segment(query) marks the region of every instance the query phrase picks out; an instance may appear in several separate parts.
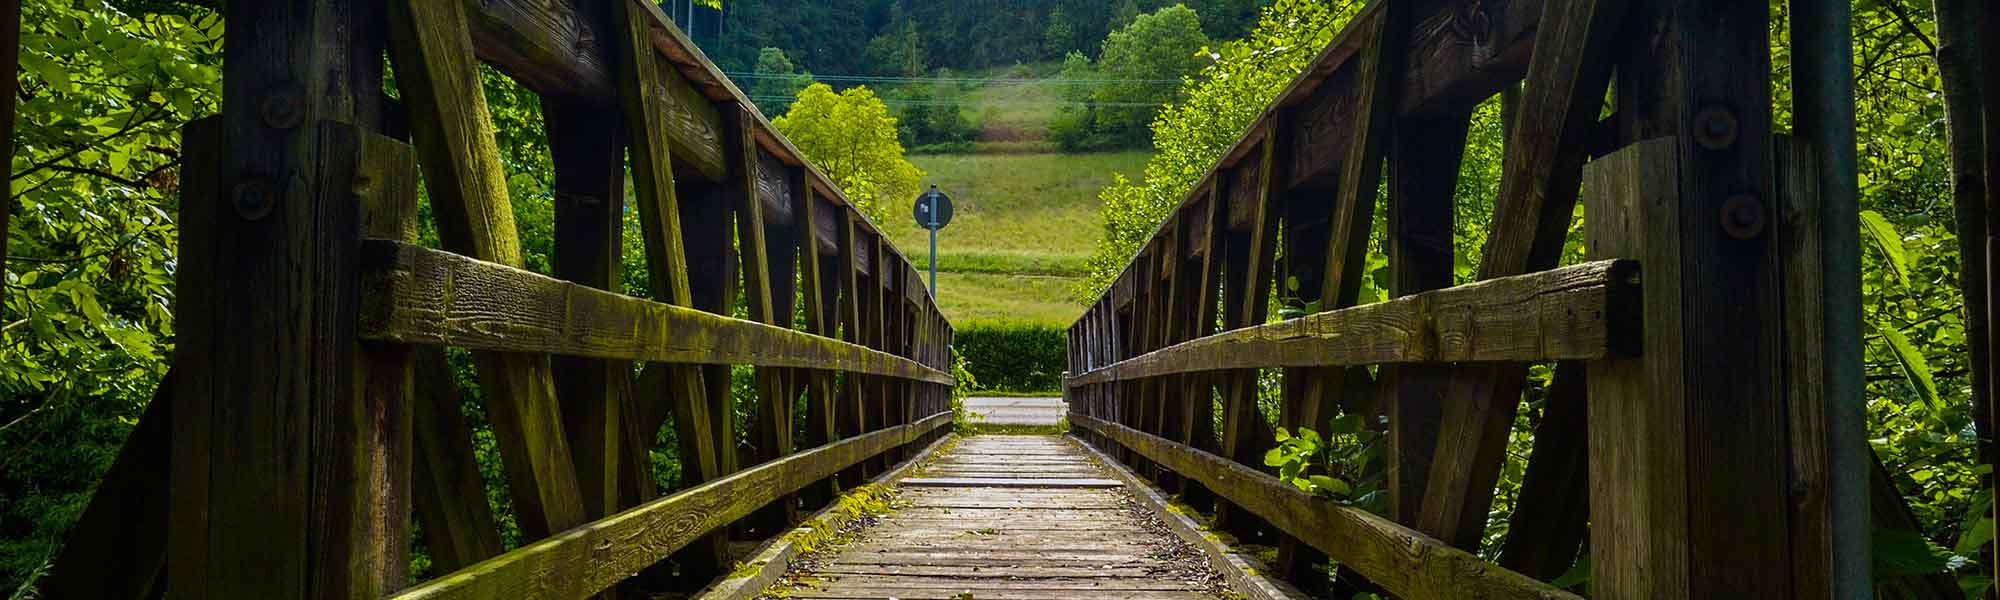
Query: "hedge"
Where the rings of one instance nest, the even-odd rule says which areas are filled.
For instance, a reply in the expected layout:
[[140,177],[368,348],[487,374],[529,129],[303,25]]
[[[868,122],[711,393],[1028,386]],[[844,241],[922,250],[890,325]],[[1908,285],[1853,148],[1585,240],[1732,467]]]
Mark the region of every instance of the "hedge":
[[1060,393],[1062,374],[1066,367],[1066,335],[1063,329],[1045,325],[1000,322],[969,324],[956,329],[955,347],[970,363],[968,367],[983,391],[1023,393]]

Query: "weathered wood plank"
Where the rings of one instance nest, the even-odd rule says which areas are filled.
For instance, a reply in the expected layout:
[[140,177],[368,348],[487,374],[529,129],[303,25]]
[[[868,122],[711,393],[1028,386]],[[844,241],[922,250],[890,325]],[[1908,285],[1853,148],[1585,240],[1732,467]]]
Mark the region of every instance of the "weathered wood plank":
[[371,240],[364,244],[368,292],[360,328],[364,339],[459,347],[485,351],[530,352],[666,363],[725,364],[824,369],[951,385],[952,376],[899,356],[793,330],[620,295],[450,253],[384,240]]
[[415,423],[414,447],[416,454],[412,493],[417,517],[422,524],[426,548],[438,569],[452,571],[502,553],[503,547],[499,528],[488,503],[473,446],[473,435],[461,413],[461,400],[443,351],[432,347],[415,350],[417,396],[414,403]]
[[[1552,268],[1567,237],[1591,136],[1595,132],[1612,69],[1613,47],[1629,2],[1598,0],[1566,0],[1546,3],[1519,112],[1534,117],[1516,122],[1507,140],[1499,195],[1480,267],[1480,279],[1513,275]],[[1437,444],[1436,466],[1425,492],[1427,498],[1420,528],[1464,548],[1475,547],[1484,529],[1495,482],[1505,459],[1506,444],[1525,381],[1525,365],[1505,364],[1466,369],[1451,381],[1447,404],[1458,408],[1446,413]]]
[[563,533],[437,579],[394,596],[398,600],[507,597],[520,598],[581,598],[605,589],[638,570],[661,559],[705,533],[747,515],[775,494],[789,493],[855,463],[908,442],[950,422],[950,414],[938,414],[915,423],[874,432],[756,466]]
[[[621,286],[624,203],[622,121],[616,112],[594,107],[569,104],[558,98],[543,97],[542,104],[554,170],[554,272],[557,277],[581,285],[618,292]],[[628,361],[551,357],[555,388],[562,403],[564,430],[571,449],[587,517],[600,518],[619,510],[621,461],[638,459],[621,451],[628,445],[623,420],[631,417],[627,395],[617,393],[610,382],[631,377],[632,367]],[[608,23],[608,5],[602,17]]]
[[1529,577],[1489,564],[1479,558],[1363,510],[1317,498],[1274,477],[1227,459],[1086,415],[1071,414],[1072,422],[1097,432],[1185,476],[1196,479],[1232,503],[1263,518],[1286,533],[1298,537],[1400,597],[1412,599],[1505,598],[1539,599],[1580,598]]
[[1638,315],[1624,309],[1639,294],[1638,263],[1627,261],[1600,261],[1523,276],[1501,278],[1209,336],[1180,344],[1069,378],[1068,385],[1075,386],[1171,374],[1230,369],[1447,362],[1519,361],[1608,358],[1633,354],[1640,340]]
[[580,15],[574,0],[552,1],[516,0],[461,0],[470,15],[470,36],[478,57],[527,87],[546,97],[555,97],[583,104],[609,106],[617,103],[611,70],[607,68],[606,54],[600,51],[600,40],[609,40],[601,22]]
[[173,451],[172,408],[175,403],[175,374],[170,368],[136,426],[132,430],[75,526],[66,534],[61,553],[39,588],[41,595],[51,598],[90,598],[106,600],[142,600],[155,597],[166,565],[171,464]]
[[1559,362],[1539,421],[1534,432],[1534,446],[1509,521],[1508,534],[1502,545],[1499,562],[1502,566],[1549,582],[1561,576],[1574,564],[1588,532],[1589,504],[1588,416],[1587,367],[1579,361]]
[[1587,416],[1593,585],[1596,592],[1618,598],[1689,597],[1688,532],[1686,397],[1680,375],[1685,352],[1678,301],[1681,294],[1680,262],[1670,246],[1653,240],[1676,230],[1677,169],[1672,138],[1643,142],[1589,164],[1584,173],[1591,190],[1585,223],[1587,252],[1593,258],[1621,257],[1638,259],[1648,266],[1648,281],[1642,300],[1647,329],[1640,355],[1634,358],[1592,361],[1588,368],[1588,397],[1596,401]]
[[[515,267],[522,265],[521,251],[489,111],[472,50],[463,3],[398,0],[389,4],[391,51],[436,218],[440,239],[446,248],[477,259]],[[476,369],[504,459],[523,532],[533,539],[582,523],[586,518],[545,355],[482,352],[475,354]]]

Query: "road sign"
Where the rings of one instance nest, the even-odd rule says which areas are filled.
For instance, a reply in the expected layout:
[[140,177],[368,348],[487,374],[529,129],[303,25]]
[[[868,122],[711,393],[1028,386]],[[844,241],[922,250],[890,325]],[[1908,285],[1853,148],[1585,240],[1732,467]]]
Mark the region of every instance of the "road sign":
[[[927,229],[940,229],[949,224],[953,216],[953,206],[949,196],[939,191],[934,184],[930,190],[920,195],[916,200],[913,207],[913,217],[918,226]],[[933,220],[932,210],[936,210],[935,220]]]

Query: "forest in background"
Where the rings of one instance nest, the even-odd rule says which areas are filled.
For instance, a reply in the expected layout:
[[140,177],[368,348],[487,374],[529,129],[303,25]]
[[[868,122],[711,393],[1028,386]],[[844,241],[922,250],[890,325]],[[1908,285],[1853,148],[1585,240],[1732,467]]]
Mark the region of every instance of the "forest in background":
[[[0,318],[0,590],[24,598],[152,394],[172,351],[180,125],[219,110],[222,23],[206,2],[166,0],[24,0],[15,161],[10,168],[10,232]],[[1966,42],[1940,30],[1937,9],[1954,0],[1860,0],[1854,25],[1864,233],[1864,314],[1871,441],[1924,531],[1878,536],[1878,576],[1947,571],[1970,591],[1991,585],[1974,559],[1992,539],[1987,465],[1980,459],[1961,265],[1961,225],[1976,217],[1955,209],[1952,145],[1966,118],[1946,119],[1949,88],[1938,67]],[[780,48],[796,71],[886,78],[1064,60],[1073,53],[1097,64],[1114,30],[1180,3],[1082,0],[926,2],[843,0],[810,3],[730,0],[720,36],[696,20],[695,38],[727,70],[757,72],[766,48]],[[1221,151],[1362,4],[1351,0],[1218,1],[1189,3],[1212,50],[1147,127],[1154,156],[1143,175],[1104,189],[1105,238],[1078,297],[1094,296]],[[530,268],[547,272],[552,218],[547,190],[551,175],[535,97],[496,75],[488,85]],[[1460,280],[1475,272],[1500,165],[1504,113],[1497,97],[1477,112],[1458,185]],[[1366,505],[1371,477],[1363,468],[1379,446],[1362,428],[1334,421],[1314,464],[1352,483],[1352,501]],[[1784,2],[1772,2],[1781,27],[1774,33],[1779,128],[1790,123]],[[1522,462],[1511,460],[1503,472],[1492,520],[1503,527]],[[1549,370],[1538,368],[1516,431],[1531,433]],[[675,457],[656,455],[663,484],[673,484]],[[1514,456],[1526,457],[1529,437],[1517,432]],[[1297,314],[1317,307],[1286,306],[1273,314]],[[479,420],[475,396],[468,396],[468,419]],[[854,79],[833,87],[853,90],[868,82]],[[1371,278],[1363,297],[1381,298]],[[1387,262],[1371,251],[1372,273]],[[636,224],[625,240],[638,244]]]

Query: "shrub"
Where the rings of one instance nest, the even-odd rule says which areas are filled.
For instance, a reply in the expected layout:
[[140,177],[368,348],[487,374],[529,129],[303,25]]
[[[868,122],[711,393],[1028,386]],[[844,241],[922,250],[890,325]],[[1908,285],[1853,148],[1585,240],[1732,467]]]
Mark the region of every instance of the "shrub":
[[1045,325],[1001,322],[973,324],[958,328],[954,346],[969,362],[968,369],[977,381],[982,391],[1029,393],[1055,392],[1061,389],[1061,377],[1066,365],[1066,334],[1062,329]]

